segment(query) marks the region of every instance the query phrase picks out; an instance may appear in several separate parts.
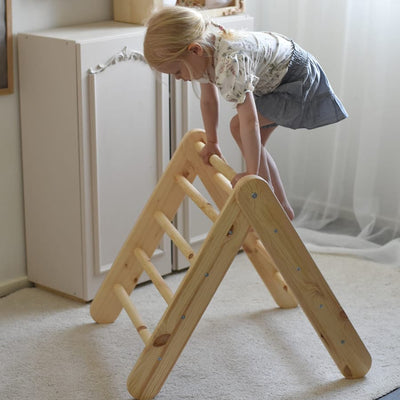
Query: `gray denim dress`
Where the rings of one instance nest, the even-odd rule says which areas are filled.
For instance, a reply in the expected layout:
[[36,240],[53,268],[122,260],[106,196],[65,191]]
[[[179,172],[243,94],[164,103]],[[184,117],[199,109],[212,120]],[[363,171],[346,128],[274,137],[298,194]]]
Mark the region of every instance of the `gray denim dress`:
[[302,128],[311,129],[335,123],[348,117],[346,110],[335,94],[326,75],[316,59],[293,41],[293,50],[287,73],[283,78],[279,86],[270,93],[255,97],[256,106],[259,113],[276,124],[286,127],[294,129]]
[[335,94],[322,68],[314,57],[288,38],[280,34],[272,32],[236,32],[230,35],[221,27],[222,32],[215,33],[214,66],[214,76],[205,75],[199,82],[212,82],[217,86],[224,99],[237,105],[244,102],[248,91],[253,93],[258,112],[275,124],[294,129],[303,128],[311,129],[337,122],[347,117],[347,112]]

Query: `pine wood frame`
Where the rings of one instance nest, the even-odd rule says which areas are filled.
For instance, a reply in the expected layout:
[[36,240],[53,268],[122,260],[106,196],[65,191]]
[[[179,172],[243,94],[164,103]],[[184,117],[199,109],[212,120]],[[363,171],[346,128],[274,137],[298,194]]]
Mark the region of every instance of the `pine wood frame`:
[[[124,307],[144,342],[145,347],[128,378],[127,384],[128,390],[135,399],[146,400],[154,398],[160,390],[241,246],[247,254],[278,305],[282,308],[291,308],[300,305],[341,372],[347,378],[360,378],[367,373],[371,365],[371,356],[287,217],[280,204],[266,182],[257,176],[248,176],[241,179],[232,190],[229,181],[236,174],[227,164],[215,155],[210,158],[211,165],[204,164],[199,153],[205,142],[205,133],[199,129],[186,134],[123,246],[91,306],[91,315],[97,323],[112,323]],[[182,237],[170,223],[186,194],[190,197],[214,223],[200,251],[195,255]],[[174,295],[149,260],[164,232],[168,233],[177,246],[186,255],[191,266]],[[168,305],[154,332],[150,333],[129,297],[144,270],[154,277],[153,281]],[[197,175],[221,211],[219,213],[206,201],[192,184]]]
[[13,47],[12,28],[11,5],[11,0],[0,0],[5,3],[5,20],[6,34],[5,39],[7,51],[7,86],[0,88],[0,95],[4,95],[13,93],[14,88],[13,79]]

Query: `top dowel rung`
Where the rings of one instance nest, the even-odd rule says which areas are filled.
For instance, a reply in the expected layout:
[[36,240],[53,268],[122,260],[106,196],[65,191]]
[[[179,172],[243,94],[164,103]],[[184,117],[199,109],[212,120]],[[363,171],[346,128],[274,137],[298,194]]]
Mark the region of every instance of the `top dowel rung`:
[[218,217],[218,212],[214,208],[201,194],[185,177],[181,175],[176,175],[176,181],[184,191],[203,212],[210,218],[212,222],[215,222]]
[[[209,159],[210,164],[219,172],[222,174],[230,181],[236,176],[236,172],[223,160],[218,156],[214,153]],[[195,143],[195,146],[198,153],[202,150],[205,145],[205,144],[199,141]]]

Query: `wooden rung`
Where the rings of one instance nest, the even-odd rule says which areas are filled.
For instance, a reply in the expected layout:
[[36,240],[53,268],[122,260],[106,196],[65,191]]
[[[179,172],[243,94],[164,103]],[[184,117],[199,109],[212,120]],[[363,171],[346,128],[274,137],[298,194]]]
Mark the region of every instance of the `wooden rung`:
[[151,334],[147,327],[144,323],[135,306],[131,301],[129,296],[125,289],[121,284],[117,283],[113,287],[115,293],[128,315],[132,322],[136,328],[143,341],[146,345],[149,341]]
[[143,249],[139,248],[134,249],[134,253],[144,270],[152,281],[162,296],[169,305],[172,301],[173,295],[174,295],[172,291],[166,283],[156,268],[151,262],[148,256]]
[[191,265],[194,261],[195,255],[194,251],[179,232],[169,220],[167,216],[161,211],[157,211],[154,213],[154,217],[161,227],[163,229],[186,258],[187,258]]
[[218,213],[215,209],[202,195],[195,187],[195,186],[188,181],[185,177],[181,175],[177,175],[176,178],[177,183],[179,184],[184,191],[202,211],[210,218],[212,222],[215,222],[218,217]]
[[234,170],[219,157],[215,154],[214,154],[210,157],[209,161],[211,165],[215,168],[222,174],[230,181],[235,177],[236,173]]
[[232,192],[232,186],[230,182],[225,176],[220,173],[216,173],[213,178],[215,182],[218,186],[220,188],[225,192],[225,194],[229,196]]
[[[229,165],[218,156],[214,154],[210,157],[209,161],[212,166],[219,172],[223,175],[230,181],[235,177],[236,173]],[[205,145],[205,144],[199,141],[200,142],[196,142],[195,147],[198,153],[199,152],[200,152]]]

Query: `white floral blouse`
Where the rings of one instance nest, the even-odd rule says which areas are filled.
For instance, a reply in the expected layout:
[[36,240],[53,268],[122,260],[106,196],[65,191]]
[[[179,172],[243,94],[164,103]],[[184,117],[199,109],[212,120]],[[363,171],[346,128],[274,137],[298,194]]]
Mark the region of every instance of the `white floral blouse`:
[[244,102],[247,92],[253,92],[258,96],[272,92],[279,85],[287,71],[292,52],[292,42],[284,36],[270,32],[244,32],[234,32],[232,38],[226,38],[222,32],[216,33],[214,57],[214,68],[215,77],[205,76],[198,81],[202,83],[214,83],[219,89],[223,98],[230,102],[240,104]]

